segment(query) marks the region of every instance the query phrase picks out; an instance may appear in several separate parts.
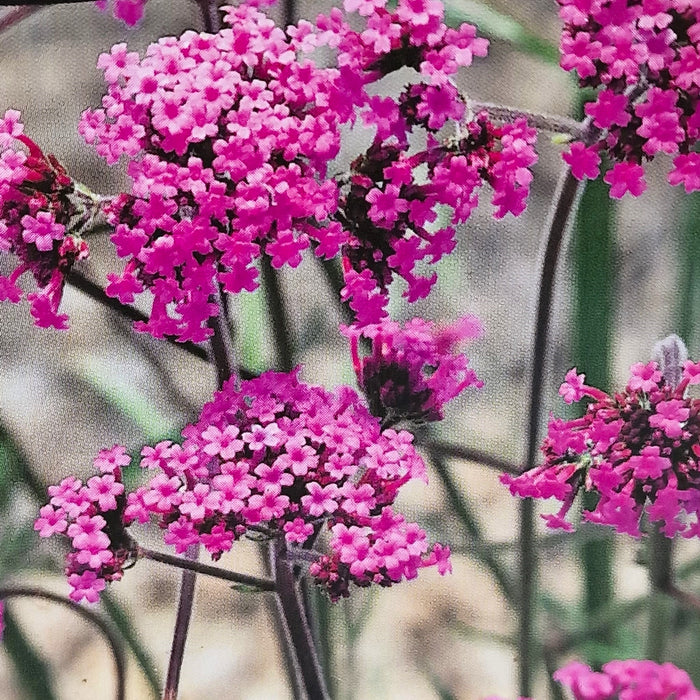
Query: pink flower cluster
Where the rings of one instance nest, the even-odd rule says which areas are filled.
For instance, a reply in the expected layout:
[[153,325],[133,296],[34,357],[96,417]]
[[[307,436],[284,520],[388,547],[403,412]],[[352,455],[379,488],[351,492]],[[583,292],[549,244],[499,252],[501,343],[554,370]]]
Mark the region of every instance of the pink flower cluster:
[[687,673],[670,663],[658,664],[654,661],[629,659],[611,661],[603,665],[600,672],[593,671],[590,667],[579,662],[573,662],[555,672],[552,678],[571,690],[574,700],[700,700],[700,692],[696,689]]
[[107,581],[121,580],[124,565],[132,553],[132,541],[124,529],[122,518],[126,500],[121,468],[129,464],[131,459],[122,446],[115,446],[108,450],[103,450],[94,461],[94,466],[100,472],[85,482],[71,476],[48,488],[50,502],[41,508],[34,527],[42,538],[65,533],[71,540],[72,548],[67,556],[66,573],[71,590],[70,598],[77,602],[85,599],[89,602],[96,602]]
[[75,261],[88,257],[87,245],[76,232],[80,230],[80,220],[85,218],[86,211],[73,183],[55,157],[45,155],[37,145],[23,133],[24,128],[17,110],[8,110],[0,121],[0,252],[13,254],[19,259],[10,277],[0,276],[0,299],[18,303],[23,295],[17,281],[26,271],[31,273],[39,289],[26,295],[36,324],[41,327],[67,328],[67,316],[58,312],[65,278]]
[[700,133],[700,6],[693,0],[559,0],[561,18],[565,22],[561,43],[561,65],[564,69],[577,72],[582,86],[599,87],[596,100],[586,105],[585,110],[601,133],[599,141],[591,146],[576,142],[564,156],[577,179],[597,177],[602,153],[606,154],[615,164],[604,176],[612,197],[621,198],[627,191],[636,197],[646,189],[643,164],[662,151],[675,157],[668,178],[672,185],[683,184],[688,192],[700,189],[700,155],[694,149]]
[[[432,322],[417,317],[402,325],[390,321],[366,326],[344,328],[343,332],[350,338],[354,365],[359,384],[367,398],[371,412],[382,419],[382,426],[393,425],[403,420],[434,421],[443,419],[444,405],[470,386],[481,388],[483,384],[469,365],[467,355],[455,353],[457,346],[463,341],[478,338],[482,333],[481,323],[474,316],[468,316],[447,327],[438,327]],[[363,338],[371,341],[370,354],[361,358],[360,346]]]
[[[400,0],[392,12],[381,1],[361,2],[347,1],[346,10],[360,12],[360,30],[353,29],[337,7],[326,17],[282,29],[250,5],[225,9],[226,28],[214,35],[191,32],[151,45],[143,59],[120,43],[98,59],[109,87],[101,109],[84,112],[79,131],[110,164],[127,155],[133,184],[130,194],[119,197],[109,211],[117,253],[128,260],[121,275],[110,274],[107,293],[128,304],[148,288],[154,299],[149,321],[136,327],[154,335],[201,342],[211,334],[206,321],[218,310],[209,300],[219,285],[230,294],[257,287],[256,258],[267,254],[275,267],[299,265],[304,250],[312,246],[316,255],[331,259],[342,251],[346,262],[345,296],[363,324],[385,317],[386,287],[395,273],[407,280],[409,301],[424,297],[436,279],[415,270],[420,261],[436,262],[454,248],[454,227],[432,228],[442,204],[454,209],[453,223],[464,221],[476,205],[476,188],[486,179],[495,189],[496,216],[522,211],[530,180],[535,132],[519,122],[496,129],[481,116],[449,147],[440,145],[433,136],[447,121],[463,119],[466,105],[449,78],[488,49],[471,24],[455,29],[445,27],[442,2],[434,0]],[[373,147],[355,162],[350,176],[328,177],[328,167],[341,148],[341,129],[359,118],[377,130]],[[425,81],[408,87],[398,99],[369,96],[368,85],[404,66],[416,69]],[[408,155],[408,135],[416,126],[429,131],[429,150]],[[322,68],[311,57],[324,46],[336,52],[336,67]],[[427,165],[431,182],[424,184],[416,170]]]
[[559,392],[568,404],[587,396],[592,399],[583,417],[568,421],[552,418],[542,448],[545,460],[543,465],[515,477],[507,475],[500,477],[515,496],[540,498],[555,498],[563,503],[558,514],[543,516],[550,527],[573,530],[573,526],[563,519],[581,487],[600,495],[594,510],[584,513],[584,520],[613,526],[618,532],[640,537],[639,520],[644,513],[651,522],[661,522],[661,529],[669,538],[679,532],[685,537],[700,536],[700,400],[684,396],[687,385],[700,383],[700,363],[686,361],[677,388],[666,383],[656,362],[632,365],[630,378],[624,390],[612,396],[585,384],[585,377],[572,368]]
[[121,20],[129,26],[134,26],[141,20],[147,0],[109,0],[96,0],[97,7],[103,11],[108,10],[108,3],[111,7],[114,17]]
[[[395,274],[407,281],[405,295],[410,303],[427,296],[437,279],[437,274],[417,275],[420,263],[435,264],[455,248],[455,224],[466,222],[478,203],[478,193],[483,181],[492,185],[496,219],[509,212],[517,216],[524,210],[532,175],[529,169],[538,159],[534,148],[537,133],[522,119],[496,128],[483,113],[462,127],[462,136],[441,144],[432,135],[445,122],[420,119],[422,99],[436,87],[420,84],[411,86],[395,101],[391,97],[370,99],[373,110],[363,116],[368,123],[377,126],[375,140],[370,149],[353,163],[349,185],[340,198],[340,220],[350,236],[344,249],[346,286],[342,293],[362,324],[376,323],[383,318],[388,300],[387,289]],[[428,130],[428,149],[418,153],[410,153],[407,135],[416,125]],[[433,226],[439,212],[447,207],[451,210],[451,221],[443,229]],[[461,107],[450,116],[459,119],[465,106],[455,91],[450,100]],[[449,82],[439,90],[450,92],[453,88]]]
[[[145,523],[153,518],[164,531],[164,541],[182,554],[193,543],[201,543],[215,560],[245,534],[285,538],[290,556],[304,548],[304,561],[312,560],[310,572],[334,600],[347,595],[350,582],[363,587],[374,583],[384,586],[415,577],[419,568],[435,565],[442,574],[450,570],[449,549],[436,544],[430,550],[425,532],[391,507],[400,488],[413,479],[426,480],[425,464],[412,446],[413,435],[405,431],[384,430],[351,389],[345,386],[334,393],[300,382],[295,374],[266,373],[243,384],[238,391],[231,380],[204,406],[198,422],[183,429],[184,444],[165,442],[143,449],[141,466],[158,471],[148,484],[125,495],[120,468],[130,461],[121,446],[102,452],[95,463],[101,473],[83,484],[72,476],[49,489],[52,501],[42,509],[35,526],[44,537],[63,532],[73,541],[67,568],[73,599],[95,600],[107,581],[119,578],[125,561],[134,554],[133,543],[124,529],[135,521]],[[315,550],[326,534],[327,552]]]

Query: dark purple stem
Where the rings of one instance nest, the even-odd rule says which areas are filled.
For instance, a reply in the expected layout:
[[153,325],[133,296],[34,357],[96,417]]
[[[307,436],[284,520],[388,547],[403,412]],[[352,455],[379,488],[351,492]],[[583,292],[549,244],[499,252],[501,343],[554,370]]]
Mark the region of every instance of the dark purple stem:
[[[570,214],[574,209],[580,184],[567,168],[562,178],[554,200],[554,204],[547,231],[546,247],[542,264],[538,297],[534,338],[527,434],[527,449],[525,463],[525,471],[536,466],[542,405],[542,383],[549,340],[549,326],[557,266]],[[534,668],[538,654],[535,649],[534,622],[534,603],[537,566],[535,546],[534,519],[534,506],[533,499],[522,499],[520,506],[520,534],[519,538],[520,558],[519,659],[519,693],[524,696],[530,695]]]
[[330,700],[321,667],[318,659],[297,583],[290,561],[285,556],[285,538],[279,538],[270,548],[272,568],[277,586],[277,601],[279,610],[286,624],[286,629],[295,652],[298,667],[309,700]]
[[158,552],[139,546],[137,550],[137,556],[189,571],[254,588],[263,591],[275,591],[275,582],[271,579],[258,577],[231,571],[184,558]]
[[93,625],[98,628],[107,641],[114,659],[117,683],[117,687],[115,696],[117,700],[125,700],[126,696],[125,691],[126,666],[124,654],[118,638],[110,627],[100,616],[90,609],[60,595],[34,587],[7,585],[9,586],[0,586],[0,600],[18,597],[28,597],[44,599],[67,607]]

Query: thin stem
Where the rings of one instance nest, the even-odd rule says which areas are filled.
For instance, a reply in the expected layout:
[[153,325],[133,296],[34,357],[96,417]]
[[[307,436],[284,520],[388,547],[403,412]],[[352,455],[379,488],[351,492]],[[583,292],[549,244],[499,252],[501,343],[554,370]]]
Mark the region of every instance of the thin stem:
[[236,372],[237,366],[234,347],[228,322],[228,299],[225,292],[220,289],[216,299],[219,309],[218,314],[210,318],[209,323],[214,332],[211,341],[211,356],[217,372],[217,382],[220,389],[230,377],[237,383],[238,379]]
[[586,135],[586,122],[582,123],[570,118],[554,115],[538,113],[493,103],[476,101],[467,98],[467,105],[474,114],[486,110],[491,118],[503,122],[512,123],[517,119],[524,118],[530,127],[535,128],[539,131],[544,131],[569,135],[574,139],[583,139]]
[[432,465],[441,481],[445,490],[453,512],[458,516],[469,536],[476,546],[471,554],[485,566],[494,578],[507,601],[511,603],[516,599],[514,587],[503,566],[483,538],[480,525],[471,512],[469,505],[456,485],[444,460],[444,456],[434,448],[430,450]]
[[9,586],[0,586],[0,600],[18,597],[27,597],[38,598],[57,603],[69,608],[98,629],[108,642],[115,664],[116,679],[117,685],[115,696],[117,700],[125,700],[126,676],[126,665],[124,653],[118,638],[109,625],[100,616],[90,609],[57,594],[37,588],[32,587],[7,585]]
[[295,367],[293,345],[289,327],[289,319],[290,315],[281,288],[278,271],[272,267],[270,260],[266,255],[261,258],[261,270],[267,296],[269,313],[272,323],[278,360],[282,371],[290,371]]
[[[533,468],[536,463],[542,407],[542,385],[549,334],[549,325],[556,270],[568,222],[575,205],[580,184],[567,168],[559,182],[547,230],[546,245],[541,271],[533,346],[526,460],[526,470]],[[532,499],[524,499],[520,505],[520,577],[519,660],[519,693],[524,696],[530,696],[536,655],[534,648],[534,600],[537,564],[535,548],[534,519],[534,504]]]
[[[88,279],[81,273],[73,269],[66,279],[68,284],[82,292],[95,301],[123,317],[134,322],[147,322],[149,317],[131,306],[122,304],[118,299],[108,297],[103,289],[97,284]],[[180,343],[168,337],[169,342],[187,352],[191,355],[205,361],[209,359],[206,349],[190,342]]]
[[200,8],[206,33],[216,33],[220,31],[222,26],[221,18],[216,0],[196,0],[200,7]]
[[261,591],[275,591],[275,582],[271,579],[258,577],[231,571],[184,558],[155,551],[138,545],[136,552],[137,556],[169,565],[178,568],[209,576],[223,580],[256,588]]
[[[162,700],[176,700],[178,693],[180,676],[191,616],[195,591],[196,575],[193,570],[183,570],[176,618],[174,629],[165,688]],[[190,546],[184,555],[192,560],[196,559],[199,553],[199,543]]]
[[[196,579],[194,566],[184,570],[182,574],[179,600],[169,664],[163,700],[176,700],[181,670],[192,611]],[[216,368],[219,389],[231,377],[236,383],[239,377],[235,374],[236,362],[227,321],[227,306],[225,293],[220,288],[215,298],[219,307],[218,314],[208,319],[213,332],[211,347],[212,358]],[[200,548],[198,544],[189,547],[184,556],[195,564]]]
[[278,608],[286,624],[286,628],[289,634],[305,689],[309,700],[330,700],[323,674],[316,652],[312,636],[291,563],[286,559],[284,538],[280,538],[270,547],[272,569],[277,583],[277,598]]
[[504,472],[516,475],[521,473],[521,468],[514,464],[497,456],[491,455],[480,450],[456,444],[441,440],[426,440],[428,441],[417,443],[445,457],[453,458],[480,464],[493,469],[500,473]]
[[680,589],[675,584],[671,584],[666,588],[665,592],[680,603],[683,607],[700,613],[700,597]]

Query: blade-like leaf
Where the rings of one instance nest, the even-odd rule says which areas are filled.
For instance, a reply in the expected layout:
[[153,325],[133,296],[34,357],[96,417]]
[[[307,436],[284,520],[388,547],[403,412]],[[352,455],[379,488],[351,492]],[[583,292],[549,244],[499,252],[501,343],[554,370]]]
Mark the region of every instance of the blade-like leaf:
[[10,658],[15,669],[17,681],[21,687],[26,700],[53,700],[57,697],[52,686],[50,670],[20,629],[11,613],[6,609],[4,615],[5,630],[3,640],[3,646]]
[[102,592],[101,601],[105,611],[110,617],[136,659],[149,684],[154,698],[160,698],[161,682],[154,663],[150,655],[141,643],[134,631],[134,628],[127,614],[119,603],[107,592]]

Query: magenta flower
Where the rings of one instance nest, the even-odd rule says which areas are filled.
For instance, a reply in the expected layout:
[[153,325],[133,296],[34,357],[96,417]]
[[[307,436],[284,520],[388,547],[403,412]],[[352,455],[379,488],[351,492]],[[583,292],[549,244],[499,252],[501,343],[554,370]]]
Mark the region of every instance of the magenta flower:
[[514,495],[546,499],[552,497],[563,503],[557,515],[544,516],[549,527],[573,529],[564,519],[581,487],[600,496],[593,510],[584,512],[584,520],[613,526],[617,531],[640,537],[639,521],[644,513],[651,522],[659,522],[664,533],[671,538],[677,532],[688,538],[700,535],[700,450],[697,445],[700,434],[700,400],[684,396],[687,385],[698,383],[700,377],[696,363],[686,361],[677,388],[666,383],[656,362],[634,364],[625,390],[610,396],[598,389],[586,385],[584,376],[570,370],[560,392],[568,403],[586,396],[592,398],[583,417],[568,421],[551,418],[547,437],[543,444],[544,464],[516,477],[505,475],[501,478]]
[[44,154],[38,146],[24,134],[19,111],[9,109],[0,121],[0,253],[13,253],[19,261],[9,277],[0,276],[0,299],[18,303],[24,294],[18,285],[19,278],[26,272],[31,273],[39,290],[26,295],[36,326],[67,329],[67,316],[58,312],[66,276],[76,261],[86,258],[88,254],[87,244],[78,236],[81,227],[89,221],[94,212],[93,202],[81,191],[77,191],[73,182],[53,156]]
[[[125,494],[119,464],[125,461],[124,447],[103,451],[96,462],[114,467],[88,480],[86,487],[73,478],[50,488],[51,504],[43,507],[34,527],[45,537],[65,532],[72,542],[67,569],[74,596],[92,599],[105,582],[120,579],[125,563],[136,555],[135,545],[127,533],[130,523],[154,520],[164,531],[164,541],[180,553],[200,541],[216,560],[253,528],[257,536],[284,537],[293,556],[295,544],[317,539],[324,529],[332,532],[329,548],[311,563],[310,572],[334,600],[348,594],[351,582],[363,587],[374,583],[386,586],[417,576],[418,569],[434,565],[440,573],[449,573],[449,549],[435,545],[431,551],[424,531],[392,508],[400,487],[414,479],[426,480],[426,466],[413,447],[411,433],[383,428],[351,389],[343,386],[335,393],[301,383],[296,374],[267,373],[256,379],[243,382],[239,391],[231,381],[203,408],[198,423],[185,427],[183,446],[165,442],[143,449],[141,467],[158,470],[147,485]],[[447,347],[465,331],[452,328],[431,342]],[[338,532],[362,533],[355,549],[355,560]],[[236,443],[234,454],[224,454]]]
[[[349,188],[340,192],[340,219],[350,235],[343,249],[346,286],[341,297],[348,301],[361,325],[376,323],[385,319],[389,285],[397,275],[408,285],[404,294],[410,303],[427,296],[437,279],[437,274],[418,274],[419,266],[436,263],[455,248],[456,224],[466,221],[478,204],[478,193],[484,181],[493,188],[494,217],[500,218],[511,212],[515,217],[524,211],[532,175],[530,168],[538,159],[534,149],[536,134],[522,119],[496,128],[484,112],[462,127],[462,137],[450,143],[440,143],[431,136],[445,123],[424,99],[436,87],[419,84],[410,86],[399,98],[393,111],[383,102],[379,116],[372,110],[364,121],[377,125],[375,141],[367,152],[353,162]],[[416,154],[410,151],[407,135],[417,127],[428,130],[430,148]],[[449,118],[460,118],[456,115],[464,106],[450,84],[441,86],[440,90],[459,104]],[[451,211],[451,222],[440,228],[431,225],[447,206]],[[427,181],[421,169],[427,166]]]
[[[154,298],[149,321],[137,327],[154,335],[201,342],[212,333],[207,321],[219,310],[209,299],[219,286],[232,294],[257,288],[257,257],[267,255],[275,267],[298,266],[306,249],[326,258],[343,254],[346,274],[343,294],[361,323],[377,322],[386,315],[387,289],[395,274],[406,280],[409,302],[427,296],[437,275],[417,271],[418,262],[435,263],[455,248],[455,226],[431,227],[445,205],[453,210],[452,224],[464,222],[477,204],[476,191],[484,180],[493,187],[496,217],[523,212],[531,178],[536,133],[521,122],[496,128],[482,115],[465,127],[464,136],[445,146],[434,137],[448,120],[462,120],[467,108],[450,77],[488,49],[471,24],[447,29],[442,2],[401,0],[393,11],[377,0],[350,1],[345,10],[360,13],[357,32],[344,20],[341,10],[281,33],[266,16],[247,4],[224,11],[228,26],[216,35],[185,33],[181,38],[152,46],[143,60],[120,44],[98,59],[109,88],[101,109],[84,112],[80,127],[83,137],[111,164],[125,154],[130,160],[131,192],[115,200],[108,213],[115,230],[112,240],[126,264],[121,274],[108,273],[107,293],[128,304],[148,289]],[[373,146],[353,164],[350,177],[330,178],[326,172],[340,149],[342,129],[359,121],[377,128]],[[421,81],[408,86],[398,99],[370,96],[368,86],[404,66],[415,70]],[[314,61],[314,52],[326,45],[337,51],[337,68],[320,68]],[[410,150],[408,134],[418,129],[428,132],[428,150],[419,154]]]
[[[483,384],[468,365],[469,361],[465,355],[456,353],[457,346],[463,341],[480,337],[482,331],[480,322],[474,317],[467,316],[452,325],[441,328],[428,321],[417,318],[402,325],[388,321],[381,323],[342,329],[350,339],[355,369],[359,384],[367,396],[372,413],[381,418],[385,427],[403,420],[433,421],[442,419],[445,404],[470,386],[480,388]],[[367,357],[360,357],[360,338],[371,340],[371,351]]]
[[[115,18],[119,19],[129,26],[134,26],[142,19],[144,10],[147,0],[110,0],[109,5]],[[96,6],[103,11],[106,11],[108,7],[108,0],[96,0]]]
[[700,77],[698,48],[700,15],[699,4],[674,0],[623,0],[614,3],[571,0],[558,0],[564,27],[560,46],[562,67],[568,71],[577,71],[581,87],[600,88],[595,101],[586,105],[585,110],[600,133],[598,142],[589,149],[575,143],[566,157],[576,178],[595,177],[592,158],[584,164],[583,157],[594,150],[605,153],[615,166],[604,178],[611,186],[611,196],[617,198],[628,192],[637,197],[645,190],[643,165],[661,151],[674,156],[673,166],[667,178],[672,185],[683,184],[688,192],[700,189],[700,180],[697,175],[697,154],[693,152],[700,133]]
[[644,700],[700,700],[700,692],[695,688],[686,672],[669,663],[659,664],[653,661],[631,659],[611,661],[603,665],[600,672],[593,671],[590,667],[579,662],[573,662],[555,672],[552,677],[570,690],[575,700],[615,700],[619,698],[644,698]]

